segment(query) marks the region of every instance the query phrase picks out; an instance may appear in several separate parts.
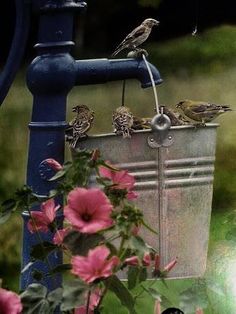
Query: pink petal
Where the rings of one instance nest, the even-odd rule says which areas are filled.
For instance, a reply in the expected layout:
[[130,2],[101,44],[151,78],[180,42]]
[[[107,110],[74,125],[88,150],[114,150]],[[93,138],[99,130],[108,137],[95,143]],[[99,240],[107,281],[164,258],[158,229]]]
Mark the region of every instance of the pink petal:
[[42,203],[41,207],[41,211],[46,214],[48,218],[50,222],[50,224],[54,220],[56,216],[56,213],[57,209],[61,206],[55,206],[55,203],[53,199],[51,199],[47,200],[48,201]]
[[145,253],[142,261],[143,266],[150,266],[151,262],[151,258],[150,253]]
[[56,245],[62,245],[64,238],[68,233],[70,230],[70,228],[63,228],[65,229],[61,229],[57,230],[53,238],[53,243]]
[[138,197],[138,193],[137,193],[133,191],[128,191],[127,196],[126,196],[128,200],[132,200],[137,198]]
[[139,261],[138,256],[131,256],[133,257],[126,258],[125,261],[126,264],[131,266],[135,266],[139,265]]
[[87,257],[79,256],[74,256],[71,261],[72,267],[72,273],[78,276],[87,283],[91,283],[100,278],[105,278],[109,277],[112,273],[112,269],[119,263],[118,257],[114,256],[111,259],[107,260],[108,255],[109,256],[110,252],[108,248],[104,246],[99,246],[95,248],[90,250]]
[[45,161],[53,170],[58,171],[62,170],[63,168],[61,164],[54,159],[50,158],[46,159]]
[[94,233],[98,231],[111,226],[113,222],[110,217],[112,210],[112,206],[110,202],[105,193],[98,189],[91,189],[77,188],[69,193],[68,198],[68,204],[64,210],[64,214],[67,220],[77,229],[81,232]]
[[[86,306],[82,306],[74,310],[74,314],[86,314],[87,313],[86,310]],[[88,314],[94,314],[94,311],[93,311],[89,309]]]
[[19,314],[22,312],[23,308],[21,301],[19,296],[13,292],[0,288],[0,313],[3,314]]
[[105,178],[112,179],[112,174],[111,170],[103,166],[102,166],[100,167],[99,168],[99,172],[100,176]]
[[31,215],[33,219],[29,219],[27,226],[28,230],[32,233],[36,232],[37,230],[41,232],[48,232],[48,226],[50,223],[49,219],[48,218],[43,212],[37,211],[31,211]]
[[173,260],[168,264],[164,267],[164,271],[168,271],[167,272],[171,271],[176,264],[177,262],[177,258],[176,258]]
[[200,308],[196,309],[196,310],[195,314],[204,314],[203,310]]
[[154,314],[161,314],[161,305],[159,300],[155,300],[154,310]]

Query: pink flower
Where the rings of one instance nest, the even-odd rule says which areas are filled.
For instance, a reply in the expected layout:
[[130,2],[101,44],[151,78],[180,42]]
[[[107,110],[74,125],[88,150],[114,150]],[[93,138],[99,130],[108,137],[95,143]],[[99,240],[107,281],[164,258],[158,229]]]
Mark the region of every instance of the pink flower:
[[[91,292],[89,303],[89,313],[87,314],[93,314],[94,312],[94,308],[98,306],[101,296],[101,290],[97,288],[97,290],[96,288],[92,294]],[[78,308],[74,311],[74,314],[86,314],[86,305],[85,305]],[[85,302],[86,303],[87,299]]]
[[70,230],[70,228],[63,228],[65,229],[61,229],[57,230],[53,238],[53,243],[56,245],[62,245],[63,243],[64,238],[68,233]]
[[195,314],[204,314],[203,310],[201,308],[197,308]]
[[19,296],[13,292],[0,288],[0,313],[3,314],[20,314],[22,311],[23,307]]
[[53,170],[58,171],[62,170],[63,168],[61,164],[54,159],[50,158],[46,159],[45,161]]
[[173,260],[168,264],[164,267],[164,271],[168,272],[171,271],[176,264],[177,262],[177,258],[176,258]]
[[132,256],[130,257],[125,259],[125,264],[131,266],[135,266],[139,265],[139,261],[138,256]]
[[54,220],[56,216],[56,212],[60,205],[55,206],[55,203],[53,199],[49,199],[41,204],[41,211],[31,211],[31,217],[28,222],[27,226],[30,232],[33,233],[37,231],[44,232],[48,232],[49,230],[49,226]]
[[127,199],[131,200],[132,199],[136,199],[138,195],[134,192],[131,190],[134,188],[135,180],[133,176],[128,173],[128,171],[124,170],[116,171],[112,171],[112,170],[102,166],[100,167],[99,168],[99,172],[102,177],[110,179],[114,185],[112,188],[114,189],[127,190]]
[[160,256],[157,254],[155,254],[154,261],[154,272],[157,273],[160,269]]
[[104,246],[99,246],[94,249],[89,250],[88,256],[76,256],[72,257],[71,264],[72,264],[72,268],[71,272],[75,275],[79,276],[83,280],[88,283],[91,283],[98,279],[106,278],[112,275],[114,267],[118,265],[120,259],[116,256],[111,257],[108,261],[107,257],[109,256],[110,252],[108,248]]
[[143,258],[142,262],[143,266],[150,266],[151,262],[151,258],[150,253],[145,253],[143,257]]
[[94,188],[90,189],[80,188],[76,188],[68,194],[68,204],[64,210],[64,214],[67,220],[78,230],[83,233],[94,233],[100,230],[110,227],[113,223],[113,221],[110,217],[112,210],[112,206],[109,200],[105,194],[100,189]]
[[[132,266],[136,266],[140,264],[139,261],[139,260],[138,256],[132,256],[130,257],[125,259],[125,261],[124,261],[126,265]],[[146,252],[143,257],[142,262],[142,266],[150,266],[151,262],[151,258],[150,253]]]

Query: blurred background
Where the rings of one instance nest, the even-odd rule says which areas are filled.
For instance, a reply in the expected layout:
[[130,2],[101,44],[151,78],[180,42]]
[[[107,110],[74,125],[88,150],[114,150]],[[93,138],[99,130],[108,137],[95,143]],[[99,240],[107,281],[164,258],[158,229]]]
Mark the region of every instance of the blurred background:
[[[107,0],[88,0],[88,10],[76,18],[74,36],[76,45],[72,52],[75,59],[109,57],[119,42],[135,27],[148,17],[160,20],[160,26],[154,29],[147,42],[142,46],[150,52],[148,59],[159,69],[164,82],[157,88],[160,103],[171,107],[183,99],[204,100],[214,103],[229,104],[233,110],[236,109],[236,91],[235,87],[236,69],[236,22],[235,11],[231,1],[174,0],[131,0],[127,1]],[[217,118],[220,125],[218,130],[213,203],[209,249],[208,265],[205,279],[213,280],[215,284],[207,287],[203,297],[188,303],[200,302],[205,309],[204,313],[215,314],[219,313],[236,314],[236,220],[235,216],[236,204],[236,140],[235,111]],[[16,188],[24,185],[27,159],[28,131],[27,125],[30,121],[32,98],[25,84],[25,75],[27,64],[36,56],[33,47],[37,40],[38,17],[34,15],[24,61],[11,89],[0,110],[0,143],[1,147],[0,162],[0,202],[10,197]],[[96,113],[96,121],[91,133],[112,131],[111,121],[112,111],[121,104],[122,82],[108,84],[74,88],[68,98],[68,122],[72,117],[71,108],[76,104],[87,103]],[[0,229],[0,278],[3,278],[4,286],[17,291],[20,259],[21,217],[16,215]],[[126,92],[126,103],[138,116],[152,116],[154,103],[152,89],[143,90],[137,81],[128,81]],[[14,1],[5,1],[0,12],[0,61],[3,66],[10,47],[14,26]],[[157,288],[171,299],[172,305],[179,306],[181,292],[197,283],[193,280],[177,280],[168,283],[168,289],[160,283]],[[146,308],[139,313],[152,313],[153,302],[148,302],[146,298],[140,306]],[[126,313],[119,305],[117,314]],[[126,57],[121,52],[120,57]]]

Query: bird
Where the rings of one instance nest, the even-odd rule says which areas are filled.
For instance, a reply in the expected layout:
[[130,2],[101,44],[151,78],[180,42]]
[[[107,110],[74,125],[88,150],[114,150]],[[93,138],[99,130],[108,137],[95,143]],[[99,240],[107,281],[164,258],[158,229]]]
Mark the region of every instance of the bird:
[[175,110],[172,108],[168,108],[167,106],[163,105],[161,105],[161,108],[163,108],[163,114],[165,114],[169,117],[171,122],[171,126],[175,126],[188,124],[189,123],[187,119],[176,110]]
[[132,129],[135,130],[151,129],[151,124],[152,118],[146,117],[148,118],[142,118],[135,116],[133,116],[133,122]]
[[149,36],[151,32],[153,26],[155,26],[159,25],[159,21],[156,20],[152,18],[147,18],[137,27],[129,34],[127,35],[123,41],[119,44],[115,50],[112,55],[112,57],[116,56],[118,53],[124,49],[135,50],[137,50],[137,47],[141,45]]
[[133,129],[132,128],[134,120],[134,117],[132,113],[128,107],[124,106],[121,106],[117,108],[116,109],[113,113],[112,120],[112,124],[114,128],[114,133],[116,133],[118,135],[122,135],[124,139],[125,138],[130,138],[132,133],[133,133]]
[[87,133],[90,129],[92,126],[94,118],[94,111],[90,110],[87,105],[78,105],[72,108],[72,112],[76,112],[76,116],[70,121],[68,126],[66,129],[66,140],[68,141],[71,148],[75,148],[78,140],[82,138],[83,138],[87,137]]
[[228,111],[232,111],[228,105],[214,104],[208,102],[200,101],[187,100],[189,99],[181,101],[176,105],[176,108],[181,109],[185,116],[191,120],[189,121],[194,121],[201,125],[205,126],[205,123],[210,122],[216,118],[218,116],[223,113]]

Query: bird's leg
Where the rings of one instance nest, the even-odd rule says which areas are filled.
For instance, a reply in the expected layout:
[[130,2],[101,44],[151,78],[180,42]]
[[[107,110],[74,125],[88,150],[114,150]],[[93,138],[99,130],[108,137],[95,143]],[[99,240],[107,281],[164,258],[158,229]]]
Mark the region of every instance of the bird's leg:
[[144,49],[136,47],[136,48],[128,53],[127,57],[136,58],[142,58],[142,55],[145,55],[145,57],[148,57],[148,52]]

